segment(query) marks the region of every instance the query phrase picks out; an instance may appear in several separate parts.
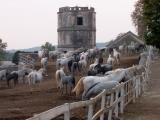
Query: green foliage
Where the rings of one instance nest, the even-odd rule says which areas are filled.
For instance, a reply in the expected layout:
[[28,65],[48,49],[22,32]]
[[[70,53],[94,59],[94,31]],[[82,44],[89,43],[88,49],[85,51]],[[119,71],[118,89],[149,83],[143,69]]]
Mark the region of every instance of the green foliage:
[[1,38],[0,40],[0,61],[4,59],[5,57],[5,50],[7,46],[7,43],[3,43]]
[[5,51],[0,50],[0,61],[5,59]]
[[147,30],[145,34],[145,40],[147,44],[155,46],[158,48],[160,48],[160,0],[144,0],[143,13],[144,22],[146,26]]
[[20,51],[16,51],[13,56],[12,58],[12,62],[16,64],[17,66],[19,62],[19,55]]
[[5,56],[5,60],[10,61],[12,61],[12,56],[13,58],[14,53],[6,52]]
[[54,47],[51,43],[47,42],[45,44],[41,46],[41,49],[50,51],[54,51],[55,49],[55,45]]
[[146,26],[144,25],[143,14],[143,6],[144,0],[138,0],[135,5],[135,8],[131,15],[133,23],[136,28],[137,31],[140,38],[143,39],[145,31],[146,31]]

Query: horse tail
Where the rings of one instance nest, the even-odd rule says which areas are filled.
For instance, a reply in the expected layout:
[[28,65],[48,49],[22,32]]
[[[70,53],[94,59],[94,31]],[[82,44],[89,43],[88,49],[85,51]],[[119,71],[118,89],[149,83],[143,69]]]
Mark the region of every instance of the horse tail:
[[77,93],[76,94],[76,96],[79,96],[80,94],[84,89],[83,81],[85,78],[86,77],[82,77],[78,82],[75,87],[72,91],[73,92]]
[[30,74],[27,76],[28,84],[31,85],[31,78],[32,80],[31,75],[33,74]]
[[70,68],[70,71],[73,76],[74,74],[75,63],[73,63]]
[[60,71],[57,71],[56,73],[56,77],[57,87],[59,87],[60,77],[61,79],[60,75]]
[[75,78],[76,77],[72,76],[72,83],[74,87],[75,85]]

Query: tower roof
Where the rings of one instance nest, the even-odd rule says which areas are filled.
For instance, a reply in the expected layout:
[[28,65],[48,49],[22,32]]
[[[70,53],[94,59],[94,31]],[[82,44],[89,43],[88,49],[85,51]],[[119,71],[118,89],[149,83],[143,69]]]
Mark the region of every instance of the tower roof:
[[[132,41],[134,41],[140,44],[144,44],[143,45],[145,44],[144,41],[140,40],[139,37],[132,32],[130,31],[128,31],[128,32],[117,38],[113,41],[108,44],[107,47],[113,47],[118,45],[125,39],[130,37],[131,39],[132,37]],[[128,40],[130,40],[129,38]]]

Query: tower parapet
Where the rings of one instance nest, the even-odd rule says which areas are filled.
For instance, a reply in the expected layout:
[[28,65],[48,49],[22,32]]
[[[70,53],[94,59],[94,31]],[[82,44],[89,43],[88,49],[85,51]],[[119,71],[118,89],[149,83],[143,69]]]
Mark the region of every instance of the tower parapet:
[[59,12],[69,12],[82,11],[89,11],[94,12],[94,8],[92,7],[88,8],[90,7],[80,7],[76,6],[74,7],[63,7],[59,8]]

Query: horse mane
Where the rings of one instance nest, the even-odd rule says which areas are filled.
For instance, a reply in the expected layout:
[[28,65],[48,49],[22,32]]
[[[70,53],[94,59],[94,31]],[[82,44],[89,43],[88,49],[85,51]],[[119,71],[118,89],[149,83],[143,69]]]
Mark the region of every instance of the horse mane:
[[91,91],[92,89],[93,88],[98,84],[101,82],[98,82],[89,87],[87,91],[85,93],[82,98],[85,99],[83,98],[87,97],[87,93],[88,95]]
[[72,91],[73,92],[77,93],[76,94],[76,96],[79,96],[80,94],[84,89],[83,81],[85,78],[86,77],[82,77],[78,82],[75,87]]

